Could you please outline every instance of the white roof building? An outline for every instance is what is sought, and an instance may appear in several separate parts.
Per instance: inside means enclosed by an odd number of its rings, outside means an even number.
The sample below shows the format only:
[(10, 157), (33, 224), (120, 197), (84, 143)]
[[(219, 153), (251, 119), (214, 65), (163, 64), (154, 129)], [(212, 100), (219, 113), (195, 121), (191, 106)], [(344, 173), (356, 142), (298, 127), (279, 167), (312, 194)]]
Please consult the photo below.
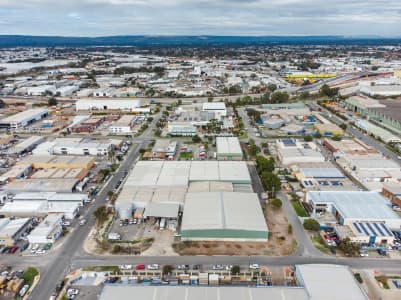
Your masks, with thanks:
[(62, 230), (61, 221), (62, 223), (63, 214), (50, 214), (28, 235), (28, 239), (31, 244), (38, 244), (53, 243), (60, 237)]
[(76, 111), (86, 110), (84, 111), (91, 110), (120, 110), (136, 112), (136, 111), (140, 112), (144, 110), (149, 113), (150, 111), (150, 107), (146, 108), (140, 108), (140, 104), (141, 104), (140, 100), (128, 99), (97, 99), (83, 100), (83, 99), (76, 102)]
[[(296, 276), (298, 281), (305, 289), (308, 295), (308, 299), (315, 300), (368, 300), (367, 296), (356, 280), (349, 268), (350, 267), (339, 265), (311, 264), (306, 264), (304, 265), (296, 265)], [(335, 283), (335, 288), (333, 288), (333, 283)]]
[(306, 196), (306, 201), (312, 205), (314, 215), (321, 211), (326, 211), (333, 214), (341, 225), (349, 225), (355, 222), (380, 222), (384, 223), (390, 228), (396, 230), (401, 230), (401, 218), (392, 210), (388, 201), (383, 196), (376, 192), (358, 191), (309, 191)]
[(11, 116), (5, 118), (1, 120), (0, 121), (0, 128), (14, 129), (18, 129), (22, 127), (25, 127), (32, 123), (36, 121), (38, 121), (48, 116), (50, 111), (46, 108), (35, 108), (33, 109), (29, 109)]

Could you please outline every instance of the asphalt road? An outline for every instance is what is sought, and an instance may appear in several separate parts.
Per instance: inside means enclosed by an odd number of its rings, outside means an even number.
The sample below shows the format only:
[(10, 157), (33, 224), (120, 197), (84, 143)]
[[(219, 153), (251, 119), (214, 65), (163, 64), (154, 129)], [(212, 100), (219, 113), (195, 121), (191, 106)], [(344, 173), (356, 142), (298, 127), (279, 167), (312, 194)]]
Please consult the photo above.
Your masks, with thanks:
[[(30, 296), (30, 299), (49, 299), (57, 284), (68, 272), (72, 270), (73, 260), (81, 255), (80, 254), (83, 242), (88, 235), (95, 222), (95, 218), (93, 216), (93, 212), (100, 206), (105, 204), (108, 191), (113, 189), (124, 174), (124, 171), (129, 169), (137, 158), (139, 154), (139, 149), (147, 144), (147, 140), (137, 143), (133, 143), (132, 147), (127, 157), (118, 170), (97, 197), (95, 202), (90, 206), (86, 214), (87, 224), (79, 227), (71, 234), (67, 238), (60, 250), (55, 250), (53, 255), (43, 256), (43, 260), (47, 260), (47, 266), (41, 268), (41, 280)], [(38, 256), (36, 259), (41, 260)]]

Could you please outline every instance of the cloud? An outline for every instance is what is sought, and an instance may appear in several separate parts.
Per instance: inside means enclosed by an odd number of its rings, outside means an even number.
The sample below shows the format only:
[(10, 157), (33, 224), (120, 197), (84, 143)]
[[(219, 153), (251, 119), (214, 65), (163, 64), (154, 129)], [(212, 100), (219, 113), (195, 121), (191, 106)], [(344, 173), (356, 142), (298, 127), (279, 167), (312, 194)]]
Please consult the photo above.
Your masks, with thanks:
[(80, 20), (81, 18), (80, 14), (76, 12), (71, 12), (73, 13), (70, 13), (67, 15), (68, 17), (73, 19)]
[(51, 0), (0, 0), (0, 16), (3, 20), (0, 24), (0, 34), (70, 35), (87, 35), (92, 36), (124, 34), (134, 34), (239, 35), (368, 35), (401, 36), (401, 1), (397, 0), (249, 0), (83, 0), (56, 1)]

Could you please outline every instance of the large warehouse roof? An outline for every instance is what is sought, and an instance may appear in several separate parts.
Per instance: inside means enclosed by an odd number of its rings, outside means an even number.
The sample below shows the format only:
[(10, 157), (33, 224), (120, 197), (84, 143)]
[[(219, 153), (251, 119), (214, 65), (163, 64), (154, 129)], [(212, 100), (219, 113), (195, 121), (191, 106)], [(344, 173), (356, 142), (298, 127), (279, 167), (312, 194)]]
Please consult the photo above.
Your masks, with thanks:
[(186, 196), (184, 212), (182, 224), (182, 234), (184, 238), (193, 238), (198, 237), (209, 238), (250, 238), (267, 239), (268, 230), (257, 195), (253, 193), (207, 192), (202, 193), (188, 193)]
[(309, 296), (309, 299), (318, 300), (367, 300), (367, 297), (357, 283), (354, 277), (347, 266), (318, 264), (310, 264), (308, 265), (296, 265), (296, 269), (297, 277), (300, 282), (305, 288)]
[(246, 163), (242, 161), (186, 161), (139, 161), (135, 166), (129, 177), (127, 179), (126, 186), (188, 186), (189, 182), (196, 181), (221, 181), (237, 183), (251, 183), (250, 175)]
[(364, 220), (369, 219), (399, 219), (398, 215), (389, 208), (387, 200), (377, 192), (359, 191), (310, 191), (308, 194), (308, 198), (314, 203), (332, 203), (344, 218), (355, 218)]
[(342, 178), (346, 177), (336, 168), (335, 167), (331, 168), (301, 168), (300, 170), (304, 177), (315, 178)]
[(216, 142), (217, 150), (218, 154), (231, 154), (242, 155), (242, 150), (239, 141), (237, 137), (216, 137)]
[(269, 287), (261, 288), (239, 287), (208, 287), (168, 286), (154, 286), (110, 285), (105, 285), (100, 296), (99, 300), (129, 299), (133, 295), (138, 299), (169, 300), (236, 300), (283, 300), (290, 299), (305, 300), (309, 299), (304, 289), (295, 287)]

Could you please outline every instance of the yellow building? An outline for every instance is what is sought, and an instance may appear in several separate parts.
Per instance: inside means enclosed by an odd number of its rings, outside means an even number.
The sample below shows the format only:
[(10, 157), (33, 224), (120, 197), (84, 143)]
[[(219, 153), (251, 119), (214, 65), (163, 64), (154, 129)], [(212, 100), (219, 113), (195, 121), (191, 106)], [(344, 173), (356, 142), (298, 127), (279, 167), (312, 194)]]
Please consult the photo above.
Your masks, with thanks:
[(313, 128), (323, 136), (343, 136), (344, 132), (340, 127), (334, 124), (315, 124)]
[(394, 76), (398, 78), (401, 78), (401, 69), (397, 70), (394, 71)]

